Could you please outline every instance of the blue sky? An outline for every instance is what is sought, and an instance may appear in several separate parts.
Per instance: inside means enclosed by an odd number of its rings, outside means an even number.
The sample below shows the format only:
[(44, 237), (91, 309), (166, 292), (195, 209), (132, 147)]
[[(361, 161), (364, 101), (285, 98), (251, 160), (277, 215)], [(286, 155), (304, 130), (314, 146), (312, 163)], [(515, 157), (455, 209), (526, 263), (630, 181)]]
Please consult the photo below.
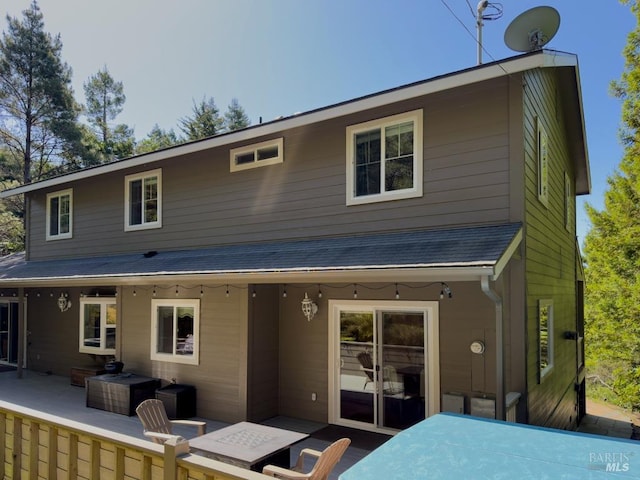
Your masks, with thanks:
[[(223, 112), (233, 97), (237, 98), (255, 125), (261, 116), (265, 121), (281, 116), (301, 112), (473, 66), (477, 63), (475, 12), (476, 0), (104, 0), (39, 0), (47, 32), (61, 35), (64, 60), (73, 68), (76, 99), (84, 101), (82, 83), (106, 65), (114, 79), (123, 82), (127, 99), (124, 110), (115, 121), (133, 126), (137, 139), (144, 138), (155, 124), (165, 129), (176, 128), (178, 119), (190, 114), (193, 101), (212, 96)], [(583, 204), (587, 201), (601, 209), (608, 176), (617, 168), (623, 152), (618, 140), (621, 103), (609, 95), (609, 82), (619, 79), (624, 67), (622, 50), (636, 21), (629, 9), (616, 1), (548, 0), (543, 3), (527, 0), (501, 0), (503, 17), (494, 21), (486, 21), (483, 29), (484, 63), (517, 55), (505, 46), (502, 35), (511, 21), (523, 11), (542, 4), (555, 7), (561, 15), (560, 29), (547, 48), (578, 54), (592, 179), (592, 194), (578, 198), (578, 235), (581, 243), (589, 227)], [(0, 12), (19, 17), (31, 0), (4, 0)], [(3, 14), (0, 25), (3, 32), (7, 25)]]

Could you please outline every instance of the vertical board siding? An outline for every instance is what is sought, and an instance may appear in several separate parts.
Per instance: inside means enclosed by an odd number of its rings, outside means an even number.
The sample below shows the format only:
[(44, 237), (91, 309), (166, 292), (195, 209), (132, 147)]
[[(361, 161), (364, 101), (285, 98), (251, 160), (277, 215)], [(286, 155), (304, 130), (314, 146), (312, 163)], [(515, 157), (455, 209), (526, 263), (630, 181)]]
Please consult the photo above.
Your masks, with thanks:
[[(31, 260), (205, 247), (225, 244), (342, 235), (391, 230), (503, 222), (509, 220), (509, 160), (508, 143), (509, 115), (507, 79), (497, 79), (282, 132), (284, 139), (284, 163), (230, 173), (229, 168), (229, 149), (243, 145), (238, 143), (76, 182), (62, 186), (73, 189), (73, 239), (45, 241), (46, 191), (30, 193), (29, 212), (31, 227), (28, 248)], [(424, 110), (423, 167), (424, 197), (346, 207), (346, 128), (350, 125), (419, 108)], [(162, 168), (162, 228), (124, 232), (124, 176), (156, 168)]]
[[(566, 138), (562, 113), (556, 106), (558, 83), (556, 75), (551, 71), (536, 70), (525, 73), (524, 106), (525, 152), (526, 266), (527, 300), (527, 353), (527, 367), (529, 423), (565, 428), (571, 428), (576, 422), (574, 382), (576, 371), (575, 342), (563, 339), (563, 332), (576, 330), (575, 289), (577, 252), (574, 226), (569, 233), (565, 228), (564, 215), (564, 172), (568, 173), (571, 179), (575, 177)], [(541, 381), (538, 374), (538, 353), (537, 308), (539, 299), (553, 299), (554, 325), (554, 369)], [(549, 198), (548, 207), (542, 204), (537, 197), (537, 139), (536, 121), (540, 121), (546, 130), (549, 146)], [(570, 224), (575, 224), (575, 202), (571, 202), (572, 216)]]

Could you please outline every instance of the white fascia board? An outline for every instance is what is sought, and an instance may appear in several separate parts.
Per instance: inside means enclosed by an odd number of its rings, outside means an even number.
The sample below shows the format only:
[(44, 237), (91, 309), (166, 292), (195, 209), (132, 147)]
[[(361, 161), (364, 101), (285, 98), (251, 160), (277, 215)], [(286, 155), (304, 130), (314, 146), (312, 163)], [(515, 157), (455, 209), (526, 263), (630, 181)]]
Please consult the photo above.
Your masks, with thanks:
[(511, 241), (501, 256), (496, 263), (494, 267), (494, 271), (492, 277), (491, 277), (493, 281), (496, 281), (508, 263), (517, 251), (522, 241), (523, 237), (523, 231), (522, 227), (521, 227)]
[(149, 285), (160, 283), (188, 282), (202, 284), (243, 284), (258, 283), (275, 284), (280, 283), (357, 282), (413, 282), (468, 281), (478, 280), (484, 276), (491, 276), (495, 273), (493, 266), (451, 266), (449, 267), (403, 268), (386, 268), (377, 270), (358, 268), (351, 269), (313, 270), (261, 271), (192, 272), (141, 274), (124, 274), (97, 276), (84, 276), (38, 277), (0, 280), (3, 288), (54, 286), (58, 287), (85, 286)]
[(111, 172), (154, 163), (163, 160), (238, 142), (247, 141), (281, 132), (285, 130), (300, 127), (426, 95), (480, 82), (536, 68), (570, 66), (577, 67), (576, 55), (542, 49), (541, 51), (478, 66), (400, 87), (390, 90), (284, 118), (238, 131), (138, 156), (97, 167), (82, 170), (58, 177), (0, 192), (0, 198), (5, 198)]

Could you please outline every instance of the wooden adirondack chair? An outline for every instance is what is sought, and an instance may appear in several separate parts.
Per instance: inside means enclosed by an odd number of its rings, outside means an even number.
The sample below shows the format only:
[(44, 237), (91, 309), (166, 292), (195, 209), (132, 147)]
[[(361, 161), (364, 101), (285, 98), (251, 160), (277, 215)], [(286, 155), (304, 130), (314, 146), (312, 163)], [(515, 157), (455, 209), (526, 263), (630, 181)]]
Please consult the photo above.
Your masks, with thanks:
[[(313, 449), (306, 448), (301, 451), (295, 466), (291, 469), (287, 469), (272, 465), (268, 465), (264, 467), (262, 473), (277, 478), (292, 480), (327, 480), (329, 475), (344, 453), (351, 442), (350, 438), (342, 438), (333, 443), (321, 452)], [(303, 473), (304, 462), (305, 456), (310, 456), (317, 459), (313, 468), (307, 473)]]
[(201, 421), (189, 420), (170, 420), (167, 415), (164, 405), (161, 400), (155, 399), (149, 399), (144, 401), (136, 408), (136, 412), (142, 423), (144, 430), (144, 435), (151, 438), (156, 443), (163, 444), (167, 439), (171, 438), (173, 425), (186, 425), (196, 427), (198, 436), (202, 435), (206, 433), (206, 423)]

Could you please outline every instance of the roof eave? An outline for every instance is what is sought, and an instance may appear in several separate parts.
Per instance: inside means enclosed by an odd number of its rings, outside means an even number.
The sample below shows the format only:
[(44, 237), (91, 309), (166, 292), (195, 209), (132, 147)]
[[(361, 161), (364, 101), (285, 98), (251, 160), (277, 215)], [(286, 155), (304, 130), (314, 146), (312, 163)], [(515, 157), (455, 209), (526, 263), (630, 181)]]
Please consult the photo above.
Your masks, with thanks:
[(2, 288), (14, 288), (23, 287), (34, 288), (43, 287), (124, 286), (147, 285), (179, 282), (184, 283), (227, 284), (250, 284), (254, 283), (273, 284), (285, 283), (360, 282), (374, 283), (381, 282), (474, 281), (486, 276), (495, 277), (495, 264), (480, 264), (474, 265), (395, 267), (367, 267), (287, 270), (277, 271), (266, 270), (256, 271), (197, 272), (124, 274), (95, 276), (79, 276), (36, 278), (2, 279)]
[(143, 165), (147, 165), (166, 159), (243, 141), (249, 141), (259, 137), (277, 134), (287, 129), (295, 128), (386, 105), (413, 98), (484, 81), (536, 68), (567, 66), (577, 67), (577, 58), (572, 54), (543, 50), (484, 64), (459, 71), (326, 107), (233, 132), (133, 157), (97, 167), (82, 170), (57, 177), (0, 192), (0, 198), (4, 198), (56, 186), (70, 182)]

